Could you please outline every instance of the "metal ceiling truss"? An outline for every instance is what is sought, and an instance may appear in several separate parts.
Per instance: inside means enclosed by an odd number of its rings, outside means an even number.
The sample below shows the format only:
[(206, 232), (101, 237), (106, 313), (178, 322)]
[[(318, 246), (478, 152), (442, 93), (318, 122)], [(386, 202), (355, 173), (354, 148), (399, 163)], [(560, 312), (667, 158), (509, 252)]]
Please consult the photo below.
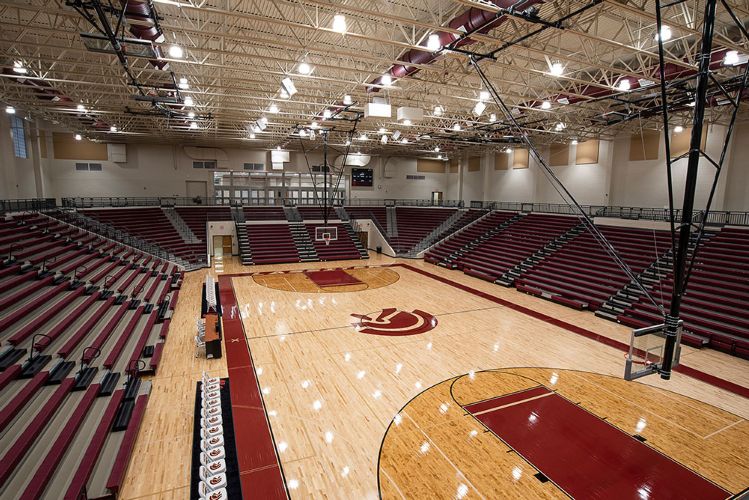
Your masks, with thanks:
[[(369, 153), (420, 155), (438, 145), (448, 155), (464, 150), (479, 152), (516, 142), (506, 138), (508, 124), (500, 119), (490, 124), (490, 114), (502, 114), (493, 102), (478, 118), (472, 111), (483, 85), (463, 51), (493, 58), (482, 66), (488, 79), (497, 87), (527, 133), (542, 143), (594, 137), (609, 139), (619, 134), (662, 126), (654, 109), (661, 105), (657, 91), (660, 61), (654, 0), (554, 0), (538, 4), (536, 12), (501, 10), (493, 2), (474, 0), (361, 1), (356, 3), (326, 0), (230, 0), (154, 1), (155, 18), (166, 39), (158, 46), (171, 71), (157, 70), (146, 57), (127, 55), (125, 67), (116, 56), (86, 50), (79, 32), (95, 32), (86, 18), (68, 4), (99, 6), (119, 39), (130, 21), (122, 18), (120, 2), (45, 0), (0, 0), (0, 64), (8, 69), (19, 59), (30, 70), (24, 78), (5, 70), (0, 75), (0, 99), (47, 120), (59, 122), (96, 140), (184, 142), (271, 148), (286, 140), (295, 124), (310, 123), (325, 108), (351, 94), (357, 112), (371, 99), (371, 82), (397, 63), (420, 70), (377, 93), (388, 98), (392, 105), (424, 108), (425, 119), (408, 127), (388, 119), (362, 119), (358, 129), (374, 139), (380, 127), (399, 132), (410, 142), (355, 141), (356, 149)], [(704, 0), (676, 3), (665, 15), (674, 37), (663, 45), (663, 62), (686, 71), (697, 72)], [(415, 64), (401, 59), (406, 50), (426, 51), (425, 40), (434, 31), (467, 36), (447, 24), (468, 8), (483, 9), (506, 19), (490, 31), (479, 30), (469, 35), (473, 43), (454, 51), (446, 50), (432, 64)], [(748, 44), (727, 12), (716, 16), (714, 50), (748, 52)], [(25, 80), (46, 82), (71, 100), (65, 104), (38, 99)], [(118, 133), (82, 126), (76, 103), (86, 104), (87, 112), (118, 126)], [(615, 91), (622, 78), (652, 81), (652, 90)], [(287, 100), (280, 96), (280, 81), (288, 75), (294, 80), (299, 92)], [(728, 115), (721, 106), (705, 110), (709, 121), (728, 124)], [(268, 117), (268, 128), (251, 140), (248, 127), (262, 116)], [(332, 30), (333, 15), (345, 14), (348, 29), (345, 36)], [(735, 78), (741, 68), (727, 67), (715, 72), (720, 82)], [(749, 12), (746, 0), (728, 2), (740, 20)], [(186, 52), (183, 59), (168, 58), (166, 48), (176, 42)], [(555, 61), (564, 65), (564, 74), (555, 77), (548, 72)], [(343, 144), (346, 136), (331, 131), (330, 144)], [(185, 115), (194, 111), (198, 129), (191, 129)], [(298, 73), (302, 61), (314, 68), (309, 76)], [(157, 101), (136, 101), (134, 95), (158, 95)], [(178, 90), (176, 79), (187, 78), (190, 89)], [(182, 100), (190, 95), (195, 106), (185, 107)], [(268, 112), (273, 102), (281, 111), (275, 115)], [(436, 105), (445, 109), (440, 117), (432, 112)], [(552, 102), (551, 110), (540, 107), (545, 100)], [(620, 119), (606, 119), (613, 110)], [(451, 130), (455, 123), (461, 124), (461, 132)], [(692, 111), (679, 109), (684, 118)], [(556, 131), (559, 121), (567, 126)]]

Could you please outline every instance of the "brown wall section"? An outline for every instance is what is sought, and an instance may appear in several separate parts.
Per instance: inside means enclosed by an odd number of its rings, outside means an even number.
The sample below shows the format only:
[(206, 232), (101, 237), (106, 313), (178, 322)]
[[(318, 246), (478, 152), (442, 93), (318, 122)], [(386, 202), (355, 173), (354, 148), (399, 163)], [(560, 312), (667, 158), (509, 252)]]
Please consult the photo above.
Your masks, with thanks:
[(494, 170), (508, 170), (510, 167), (510, 157), (511, 155), (501, 151), (495, 153)]
[(576, 165), (595, 164), (599, 162), (599, 141), (595, 139), (592, 139), (578, 144), (576, 150)]
[(629, 161), (633, 161), (654, 160), (658, 159), (660, 138), (660, 132), (652, 130), (643, 130), (641, 134), (631, 134), (630, 144)]
[(468, 161), (468, 171), (471, 172), (480, 171), (481, 169), (481, 158), (479, 157), (471, 157)]
[(54, 158), (64, 160), (89, 160), (106, 161), (108, 158), (107, 148), (106, 144), (92, 142), (85, 139), (77, 142), (74, 138), (74, 134), (66, 133), (53, 132), (53, 136)]
[[(691, 140), (692, 128), (690, 127), (685, 127), (681, 133), (672, 132), (670, 139), (670, 153), (672, 159), (688, 152)], [(707, 127), (703, 126), (701, 142), (701, 149), (705, 150), (707, 135)]]
[(569, 161), (569, 146), (566, 144), (550, 144), (550, 157), (549, 166), (564, 166), (568, 165)]
[(417, 172), (422, 173), (445, 173), (445, 162), (441, 160), (417, 159)]
[(512, 169), (524, 169), (529, 168), (529, 150), (521, 148), (515, 148), (513, 154)]

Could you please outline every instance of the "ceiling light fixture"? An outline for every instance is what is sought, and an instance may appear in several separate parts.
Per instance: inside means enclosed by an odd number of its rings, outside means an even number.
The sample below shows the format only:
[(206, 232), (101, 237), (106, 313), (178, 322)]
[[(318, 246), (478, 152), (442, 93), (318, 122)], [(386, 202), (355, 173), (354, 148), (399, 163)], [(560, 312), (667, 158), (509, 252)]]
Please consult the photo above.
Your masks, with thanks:
[(413, 124), (412, 123), (410, 119), (406, 119), (401, 123), (405, 126), (409, 126)]
[(409, 143), (408, 139), (404, 137), (401, 141), (402, 144), (407, 144)]
[(564, 72), (564, 67), (561, 62), (556, 61), (551, 64), (549, 69), (549, 73), (554, 76), (561, 76)]
[(674, 132), (677, 133), (682, 133), (684, 129), (683, 126), (679, 125), (678, 125), (674, 127)]
[(363, 133), (357, 138), (361, 141), (365, 141), (368, 140), (367, 134)]
[(333, 19), (332, 28), (335, 31), (342, 34), (346, 32), (347, 28), (346, 19), (344, 15), (340, 14), (336, 14)]
[(433, 33), (429, 35), (427, 42), (427, 49), (433, 52), (435, 52), (441, 49), (442, 45), (440, 40), (440, 36), (436, 33)]
[(386, 135), (382, 135), (380, 142), (384, 145), (385, 144), (387, 144), (388, 140), (388, 136)]
[(383, 134), (387, 133), (387, 129), (383, 127), (379, 128), (378, 132), (379, 134)]
[(189, 84), (187, 78), (183, 77), (182, 76), (179, 80), (179, 82), (178, 87), (183, 90), (185, 90), (189, 89)]
[(279, 97), (282, 99), (289, 99), (290, 96), (289, 95), (287, 91), (283, 88), (282, 88), (279, 93)]
[(13, 71), (18, 74), (25, 74), (27, 73), (27, 69), (26, 69), (21, 61), (14, 61)]
[(192, 97), (190, 96), (186, 96), (183, 101), (184, 105), (187, 106), (192, 106), (194, 105), (194, 101)]
[(75, 134), (74, 139), (77, 141), (81, 141), (82, 139), (82, 138), (81, 134)]
[(738, 51), (734, 50), (731, 50), (726, 52), (724, 56), (723, 63), (725, 65), (737, 65), (739, 62), (739, 56)]
[(299, 64), (298, 69), (299, 74), (308, 75), (312, 72), (312, 67), (306, 62), (303, 62)]
[(627, 79), (623, 79), (619, 81), (618, 86), (618, 90), (623, 91), (629, 91), (631, 87), (631, 82)]
[(76, 109), (80, 112), (85, 112), (85, 106), (82, 104), (78, 104)]
[(482, 101), (486, 101), (490, 99), (491, 97), (490, 93), (486, 90), (482, 90), (479, 95), (480, 100)]
[(352, 105), (353, 103), (352, 98), (351, 96), (347, 94), (348, 95), (344, 95), (343, 100), (343, 104), (347, 106)]
[(192, 111), (191, 110), (188, 114), (188, 118), (192, 119), (195, 118), (195, 113)]
[(386, 72), (381, 78), (381, 85), (386, 86), (388, 86), (392, 85), (392, 78), (390, 74)]
[(6, 106), (5, 110), (7, 114), (15, 114), (16, 112), (15, 108), (12, 106)]
[(576, 145), (578, 144), (578, 140), (576, 139), (572, 139), (571, 143), (572, 145)]
[(298, 133), (299, 136), (302, 137), (306, 137), (307, 135), (307, 133), (305, 129), (300, 129)]
[(663, 25), (660, 30), (660, 37), (657, 33), (654, 38), (657, 41), (661, 38), (663, 42), (670, 40), (672, 37), (672, 31), (670, 27), (666, 25)]
[(117, 127), (115, 125), (111, 125), (113, 126), (110, 126), (110, 132), (114, 133), (117, 132)]
[(497, 121), (497, 117), (496, 114), (492, 113), (489, 118), (490, 123), (493, 123)]
[(171, 45), (168, 50), (168, 53), (170, 57), (176, 59), (180, 59), (183, 57), (184, 53), (183, 49), (178, 45)]
[(290, 77), (287, 77), (282, 80), (282, 86), (284, 90), (285, 90), (289, 97), (293, 97), (297, 92), (297, 90), (293, 81)]
[(329, 109), (325, 109), (323, 112), (323, 118), (325, 119), (329, 119), (330, 117), (331, 119), (332, 113)]
[(442, 116), (444, 112), (444, 108), (440, 105), (434, 107), (433, 114), (436, 116)]
[(460, 131), (461, 129), (461, 125), (459, 123), (455, 123), (452, 128), (453, 128), (454, 131)]
[(250, 133), (249, 138), (251, 139), (255, 139), (256, 137), (255, 133)]
[(268, 110), (270, 113), (275, 114), (279, 113), (279, 109), (277, 105), (274, 103), (272, 104), (271, 104)]
[(546, 100), (542, 102), (541, 107), (542, 109), (547, 110), (551, 108), (551, 102), (547, 100)]
[(443, 158), (443, 157), (440, 153), (437, 157), (438, 160), (442, 160)]
[(435, 146), (434, 151), (434, 152), (438, 152), (440, 151), (440, 147), (439, 146)]
[(483, 101), (478, 101), (480, 102), (477, 102), (473, 110), (473, 112), (476, 116), (480, 116), (485, 110), (487, 106), (486, 105)]
[(190, 129), (196, 129), (198, 128), (198, 124), (194, 121), (190, 123)]
[(313, 129), (317, 129), (319, 126), (317, 122), (313, 121), (310, 126), (312, 130)]

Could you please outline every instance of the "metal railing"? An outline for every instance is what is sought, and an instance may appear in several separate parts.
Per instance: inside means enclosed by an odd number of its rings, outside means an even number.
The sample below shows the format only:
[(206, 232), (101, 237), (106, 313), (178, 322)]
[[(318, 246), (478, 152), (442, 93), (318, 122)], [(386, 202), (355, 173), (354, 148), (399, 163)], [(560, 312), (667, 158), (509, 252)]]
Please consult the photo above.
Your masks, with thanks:
[(60, 211), (45, 214), (50, 217), (97, 235), (102, 236), (116, 242), (121, 243), (136, 249), (153, 255), (162, 259), (174, 262), (187, 269), (194, 267), (184, 260), (171, 253), (159, 246), (141, 239), (133, 236), (122, 230), (72, 211)]
[[(530, 213), (534, 212), (567, 215), (578, 215), (577, 208), (565, 204), (547, 203), (529, 203), (513, 201), (478, 201), (444, 200), (437, 202), (430, 199), (369, 199), (353, 198), (345, 201), (344, 206), (365, 206), (376, 207), (389, 206), (462, 208), (467, 205), (471, 208), (513, 211)], [(80, 197), (76, 198), (62, 198), (62, 206), (70, 208), (118, 207), (157, 206), (227, 206), (226, 199), (220, 198), (154, 197)], [(590, 217), (609, 217), (636, 220), (669, 221), (671, 217), (668, 209), (661, 208), (591, 205), (582, 205), (583, 212)], [(18, 200), (0, 200), (0, 212), (34, 210), (48, 210), (56, 207), (55, 199), (20, 199)], [(707, 225), (728, 225), (749, 226), (749, 211), (710, 211), (706, 221)], [(250, 206), (283, 206), (279, 203), (285, 200), (253, 199)], [(705, 218), (704, 211), (694, 211), (693, 216), (694, 222), (699, 223)], [(675, 221), (681, 220), (681, 210), (674, 210), (673, 215)], [(336, 200), (333, 206), (340, 206), (340, 202)]]
[(0, 214), (4, 214), (8, 212), (39, 211), (50, 210), (55, 209), (57, 205), (55, 198), (30, 198), (28, 199), (12, 199), (0, 200)]

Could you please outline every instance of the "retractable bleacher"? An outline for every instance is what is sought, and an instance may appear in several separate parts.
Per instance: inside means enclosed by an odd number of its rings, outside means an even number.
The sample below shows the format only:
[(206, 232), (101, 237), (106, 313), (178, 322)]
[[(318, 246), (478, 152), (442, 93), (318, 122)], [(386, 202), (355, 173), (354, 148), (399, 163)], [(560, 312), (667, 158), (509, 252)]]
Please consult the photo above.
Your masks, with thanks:
[(181, 270), (173, 264), (42, 215), (17, 216), (0, 222), (0, 245), (7, 244), (12, 236), (16, 242), (12, 248), (1, 246), (17, 259), (0, 265), (0, 402), (0, 497), (51, 498), (63, 497), (78, 498), (85, 491), (90, 498), (109, 496), (118, 492), (150, 390), (150, 383), (142, 383), (138, 374), (154, 371), (159, 362), (146, 354), (163, 350), (163, 328), (157, 307), (171, 290), (179, 290)]

